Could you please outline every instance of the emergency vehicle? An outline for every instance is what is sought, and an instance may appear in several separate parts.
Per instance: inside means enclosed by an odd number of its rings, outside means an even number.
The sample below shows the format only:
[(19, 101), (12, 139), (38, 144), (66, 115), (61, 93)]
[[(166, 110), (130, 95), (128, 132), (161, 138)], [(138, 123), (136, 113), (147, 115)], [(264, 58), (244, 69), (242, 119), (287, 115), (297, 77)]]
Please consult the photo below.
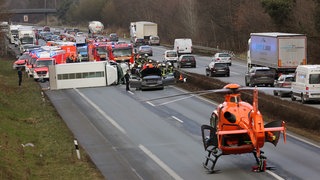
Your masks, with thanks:
[(65, 59), (64, 64), (66, 61), (66, 59), (72, 55), (76, 57), (77, 57), (77, 50), (76, 43), (74, 42), (56, 42), (55, 45), (61, 49), (65, 51)]
[(88, 53), (89, 62), (90, 61), (105, 61), (109, 59), (108, 54), (107, 48), (109, 45), (108, 43), (100, 42), (92, 42), (87, 45)]
[(35, 81), (36, 81), (40, 80), (38, 79), (49, 80), (49, 73), (48, 66), (50, 65), (61, 64), (65, 64), (66, 62), (66, 52), (65, 50), (58, 49), (49, 51), (44, 51), (36, 52), (35, 54), (38, 58), (32, 65), (31, 63), (31, 68), (28, 70), (32, 72), (32, 75)]
[(109, 54), (109, 59), (114, 61), (118, 63), (126, 62), (132, 64), (134, 64), (134, 54), (133, 45), (131, 44), (124, 43), (122, 44), (114, 44), (110, 46), (107, 46), (108, 56)]
[(49, 71), (48, 69), (49, 65), (55, 65), (55, 59), (50, 57), (45, 57), (47, 58), (38, 58), (35, 63), (33, 71), (33, 77), (35, 81), (42, 80), (49, 80)]

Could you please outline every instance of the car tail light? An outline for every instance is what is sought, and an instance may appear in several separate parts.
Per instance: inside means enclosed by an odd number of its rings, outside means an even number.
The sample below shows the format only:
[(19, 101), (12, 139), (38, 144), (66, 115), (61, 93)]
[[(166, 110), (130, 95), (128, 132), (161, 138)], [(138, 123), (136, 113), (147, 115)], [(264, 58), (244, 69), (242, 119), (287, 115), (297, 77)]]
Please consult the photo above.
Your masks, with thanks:
[[(306, 88), (306, 91), (310, 90), (309, 89), (308, 85)], [(306, 92), (307, 96), (309, 93), (310, 92)]]
[(291, 83), (284, 83), (283, 82), (282, 87), (291, 87)]

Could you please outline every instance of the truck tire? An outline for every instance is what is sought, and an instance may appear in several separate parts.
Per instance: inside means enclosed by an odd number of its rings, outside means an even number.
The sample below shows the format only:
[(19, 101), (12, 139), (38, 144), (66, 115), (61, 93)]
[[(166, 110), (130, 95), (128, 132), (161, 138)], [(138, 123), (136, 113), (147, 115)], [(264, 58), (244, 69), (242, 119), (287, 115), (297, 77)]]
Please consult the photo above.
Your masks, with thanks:
[(273, 93), (274, 96), (278, 96), (278, 92), (274, 90)]

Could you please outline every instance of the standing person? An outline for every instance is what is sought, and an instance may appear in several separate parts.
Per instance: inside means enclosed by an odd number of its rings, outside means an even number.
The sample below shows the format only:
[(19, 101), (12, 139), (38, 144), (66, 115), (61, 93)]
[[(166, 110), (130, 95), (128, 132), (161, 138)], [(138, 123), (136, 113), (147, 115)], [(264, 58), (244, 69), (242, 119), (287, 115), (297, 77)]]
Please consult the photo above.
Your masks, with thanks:
[(129, 70), (127, 70), (125, 75), (124, 76), (126, 84), (126, 91), (130, 91), (129, 84), (130, 77), (129, 72)]
[(82, 56), (79, 52), (78, 54), (78, 61), (81, 62), (82, 62)]
[(17, 74), (18, 72), (18, 77), (19, 81), (17, 82), (19, 82), (19, 86), (21, 86), (22, 80), (22, 73), (21, 68), (19, 68)]

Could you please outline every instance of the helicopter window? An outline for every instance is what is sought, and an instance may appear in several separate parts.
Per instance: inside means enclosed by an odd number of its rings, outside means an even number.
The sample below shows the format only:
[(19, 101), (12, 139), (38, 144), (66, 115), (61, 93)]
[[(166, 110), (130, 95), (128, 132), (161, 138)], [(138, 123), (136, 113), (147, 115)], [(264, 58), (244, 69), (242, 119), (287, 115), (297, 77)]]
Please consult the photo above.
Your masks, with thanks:
[(234, 102), (237, 103), (241, 100), (240, 99), (238, 96), (234, 96), (230, 98), (230, 102)]

